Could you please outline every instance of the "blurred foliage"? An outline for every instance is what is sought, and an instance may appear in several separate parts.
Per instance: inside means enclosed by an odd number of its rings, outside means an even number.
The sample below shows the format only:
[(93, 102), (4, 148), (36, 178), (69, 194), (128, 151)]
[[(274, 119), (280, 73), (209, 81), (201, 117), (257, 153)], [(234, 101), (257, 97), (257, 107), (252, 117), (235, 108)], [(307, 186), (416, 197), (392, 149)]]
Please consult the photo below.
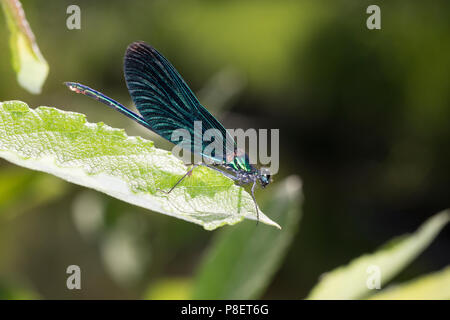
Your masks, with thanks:
[[(378, 272), (380, 278), (380, 288), (389, 281), (401, 271), (425, 249), (426, 249), (443, 228), (450, 220), (450, 210), (446, 210), (429, 219), (416, 233), (395, 238), (379, 249), (374, 254), (364, 255), (350, 262), (349, 265), (334, 270), (323, 275), (316, 287), (314, 287), (308, 298), (311, 299), (359, 299), (364, 298), (370, 294), (372, 290), (367, 283), (370, 273)], [(419, 296), (426, 299), (426, 291)], [(377, 270), (371, 270), (374, 266)]]
[(443, 270), (423, 276), (403, 284), (390, 287), (375, 295), (370, 297), (370, 299), (387, 300), (441, 300), (450, 300), (450, 267), (448, 267)]
[(30, 92), (36, 94), (40, 93), (43, 84), (48, 75), (49, 67), (41, 53), (37, 44), (33, 33), (26, 19), (23, 9), (19, 0), (0, 0), (10, 33), (10, 44), (12, 64), (16, 73), (19, 84)]
[[(22, 287), (17, 283), (19, 282), (12, 282), (14, 283), (9, 285), (0, 280), (0, 298), (6, 300), (25, 300), (38, 299), (39, 297), (37, 294), (28, 288)], [(10, 282), (12, 281), (7, 281)]]
[(67, 185), (59, 179), (45, 174), (20, 169), (12, 166), (8, 166), (0, 171), (0, 219), (14, 218), (21, 213), (34, 209), (35, 207), (50, 201), (53, 201), (57, 198), (62, 196), (67, 190)]
[(195, 278), (192, 297), (196, 299), (255, 299), (261, 296), (283, 260), (285, 254), (291, 243), (297, 230), (301, 215), (302, 192), (300, 179), (292, 175), (274, 186), (273, 194), (265, 203), (264, 210), (275, 214), (277, 219), (283, 227), (282, 231), (258, 227), (251, 223), (246, 223), (227, 230), (217, 236), (203, 261)]
[(150, 285), (144, 298), (151, 299), (253, 299), (260, 297), (272, 279), (292, 241), (300, 221), (302, 200), (301, 183), (298, 177), (292, 176), (276, 184), (273, 195), (263, 203), (262, 209), (274, 212), (284, 227), (281, 231), (274, 229), (268, 230), (248, 221), (232, 228), (227, 228), (215, 236), (210, 246), (206, 251), (193, 279), (179, 278), (167, 278)]
[[(157, 48), (172, 62), (192, 88), (216, 115), (223, 109), (220, 119), (229, 128), (280, 128), (280, 171), (275, 180), (294, 174), (302, 176), (305, 198), (301, 228), (262, 298), (305, 298), (323, 272), (344, 264), (400, 234), (410, 232), (434, 213), (449, 207), (450, 171), (450, 128), (447, 123), (450, 115), (449, 1), (437, 0), (432, 3), (416, 0), (380, 2), (354, 0), (212, 1), (208, 0), (136, 1), (52, 1), (22, 0), (28, 19), (52, 70), (40, 96), (31, 95), (17, 85), (10, 61), (8, 42), (0, 41), (2, 83), (0, 87), (0, 101), (18, 99), (29, 102), (31, 106), (50, 105), (87, 114), (91, 122), (103, 121), (114, 127), (125, 127), (128, 134), (149, 137), (160, 148), (171, 148), (122, 116), (104, 108), (94, 101), (69, 94), (61, 82), (74, 80), (93, 86), (126, 105), (132, 106), (122, 76), (122, 59), (126, 46), (133, 41), (144, 40)], [(21, 278), (43, 298), (142, 298), (153, 286), (168, 284), (176, 293), (176, 287), (170, 279), (180, 279), (180, 289), (191, 279), (212, 236), (194, 225), (159, 215), (146, 215), (144, 210), (98, 194), (97, 218), (93, 217), (91, 231), (81, 232), (69, 205), (80, 200), (81, 188), (68, 186), (64, 196), (27, 210), (30, 214), (18, 215), (16, 219), (0, 220), (0, 278)], [(418, 259), (393, 280), (405, 284), (421, 275), (444, 269), (449, 264), (450, 228), (446, 228)], [(108, 266), (112, 260), (102, 250), (115, 251), (105, 243), (111, 240), (113, 248), (123, 243), (108, 236), (109, 230), (122, 230), (122, 215), (139, 224), (126, 230), (134, 240), (123, 241), (129, 247), (139, 247), (132, 263), (121, 269), (126, 276), (117, 276)], [(74, 262), (82, 267), (84, 290), (70, 293), (65, 287), (65, 268)], [(366, 29), (366, 7), (376, 3), (381, 7), (382, 29), (374, 31)], [(72, 3), (81, 7), (81, 30), (69, 30), (65, 27), (66, 9)], [(258, 203), (270, 200), (270, 187), (257, 193)], [(225, 70), (233, 70), (225, 81), (213, 80)], [(10, 36), (6, 27), (0, 27), (0, 40)], [(0, 187), (21, 183), (0, 180)], [(1, 161), (2, 170), (10, 171), (13, 166)], [(25, 203), (29, 200), (25, 195), (17, 201)]]
[(167, 279), (162, 279), (157, 282), (150, 287), (148, 291), (144, 296), (144, 299), (151, 300), (183, 300), (190, 299), (191, 297), (190, 293), (192, 289), (192, 282), (190, 279), (182, 278), (171, 278)]

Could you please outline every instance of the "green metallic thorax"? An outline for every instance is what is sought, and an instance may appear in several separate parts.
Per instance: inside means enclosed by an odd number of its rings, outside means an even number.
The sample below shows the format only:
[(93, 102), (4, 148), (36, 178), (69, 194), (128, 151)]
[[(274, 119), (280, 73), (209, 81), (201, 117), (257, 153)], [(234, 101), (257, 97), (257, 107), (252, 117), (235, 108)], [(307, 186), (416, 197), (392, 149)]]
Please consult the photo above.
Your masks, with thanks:
[(243, 171), (248, 172), (250, 173), (255, 171), (255, 168), (251, 165), (247, 156), (245, 155), (241, 156), (238, 156), (234, 158), (233, 159), (230, 163), (227, 164), (230, 168), (236, 171)]

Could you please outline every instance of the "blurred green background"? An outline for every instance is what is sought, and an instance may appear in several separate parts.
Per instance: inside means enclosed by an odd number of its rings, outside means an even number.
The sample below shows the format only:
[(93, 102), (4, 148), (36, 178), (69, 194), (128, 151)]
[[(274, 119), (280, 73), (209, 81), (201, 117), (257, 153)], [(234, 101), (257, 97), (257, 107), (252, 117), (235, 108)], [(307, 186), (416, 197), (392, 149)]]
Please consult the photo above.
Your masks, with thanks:
[[(140, 39), (154, 46), (172, 62), (201, 100), (229, 128), (280, 128), (280, 171), (275, 180), (294, 174), (302, 176), (305, 199), (301, 224), (288, 253), (263, 296), (276, 299), (304, 298), (321, 274), (375, 248), (392, 237), (413, 230), (430, 215), (450, 206), (450, 40), (449, 1), (428, 2), (407, 0), (393, 2), (349, 0), (305, 1), (41, 1), (22, 0), (23, 5), (42, 52), (50, 66), (50, 73), (41, 95), (31, 95), (18, 85), (10, 61), (7, 30), (3, 16), (0, 31), (1, 73), (0, 101), (20, 99), (32, 107), (45, 105), (86, 114), (90, 122), (103, 121), (114, 127), (125, 128), (128, 134), (154, 139), (146, 130), (96, 102), (68, 91), (62, 81), (77, 81), (93, 87), (126, 105), (132, 105), (122, 76), (122, 58), (128, 44)], [(214, 234), (194, 225), (132, 206), (109, 197), (0, 160), (0, 297), (79, 298), (136, 298), (161, 296), (171, 286), (180, 291), (187, 287)], [(450, 235), (448, 227), (421, 257), (398, 278), (405, 280), (440, 269), (449, 264)], [(82, 268), (82, 291), (66, 290), (66, 266), (76, 264)], [(382, 30), (368, 30), (366, 9), (372, 3), (381, 7)], [(81, 7), (81, 30), (68, 30), (66, 9), (72, 3)], [(270, 186), (256, 195), (261, 202), (270, 192)], [(168, 148), (168, 144), (158, 142), (158, 146)]]

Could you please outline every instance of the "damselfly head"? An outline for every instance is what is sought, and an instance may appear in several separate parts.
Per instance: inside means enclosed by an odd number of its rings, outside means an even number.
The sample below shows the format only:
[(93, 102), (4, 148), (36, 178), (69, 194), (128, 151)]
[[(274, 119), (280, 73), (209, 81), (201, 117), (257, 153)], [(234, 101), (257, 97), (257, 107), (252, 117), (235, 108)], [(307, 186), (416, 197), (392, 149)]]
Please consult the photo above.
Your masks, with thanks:
[(261, 185), (263, 188), (268, 185), (271, 181), (271, 177), (270, 172), (267, 168), (262, 168), (259, 170), (258, 177), (259, 181)]

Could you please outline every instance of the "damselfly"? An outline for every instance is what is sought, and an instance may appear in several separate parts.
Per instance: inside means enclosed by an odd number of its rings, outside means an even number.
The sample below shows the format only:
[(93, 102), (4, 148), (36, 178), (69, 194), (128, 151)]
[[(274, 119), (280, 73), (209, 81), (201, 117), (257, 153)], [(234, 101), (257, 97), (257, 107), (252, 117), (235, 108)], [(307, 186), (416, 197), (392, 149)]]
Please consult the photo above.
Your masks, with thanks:
[(202, 163), (194, 164), (178, 182), (169, 190), (162, 192), (169, 193), (199, 165), (203, 165), (218, 171), (241, 185), (252, 183), (251, 194), (254, 201), (258, 220), (259, 220), (259, 211), (254, 194), (255, 188), (258, 183), (263, 187), (270, 183), (270, 174), (265, 168), (259, 169), (252, 165), (247, 154), (237, 148), (236, 143), (220, 122), (203, 107), (172, 64), (155, 49), (144, 42), (135, 42), (128, 46), (124, 59), (124, 75), (130, 95), (140, 115), (133, 112), (118, 102), (95, 90), (79, 83), (69, 82), (65, 83), (71, 90), (93, 98), (122, 113), (133, 120), (171, 142), (172, 133), (178, 129), (185, 129), (194, 134), (194, 123), (200, 121), (202, 125), (202, 133), (209, 129), (217, 129), (221, 134), (224, 147), (220, 156), (214, 153), (208, 155), (204, 152), (207, 145), (203, 140), (193, 139), (190, 144), (182, 146), (183, 148), (206, 157), (210, 160), (210, 164)]

